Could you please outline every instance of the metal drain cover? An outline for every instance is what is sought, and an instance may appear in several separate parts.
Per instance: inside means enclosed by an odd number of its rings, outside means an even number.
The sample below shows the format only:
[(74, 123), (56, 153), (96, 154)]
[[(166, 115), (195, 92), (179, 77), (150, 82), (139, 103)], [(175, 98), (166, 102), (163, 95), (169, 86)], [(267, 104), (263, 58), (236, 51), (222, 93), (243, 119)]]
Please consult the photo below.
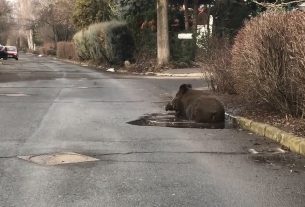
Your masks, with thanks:
[(76, 163), (89, 162), (96, 161), (100, 160), (98, 159), (84, 155), (72, 152), (63, 152), (59, 153), (49, 154), (36, 155), (22, 156), (18, 156), (18, 158), (31, 162), (41, 165), (45, 165), (49, 166), (67, 164)]

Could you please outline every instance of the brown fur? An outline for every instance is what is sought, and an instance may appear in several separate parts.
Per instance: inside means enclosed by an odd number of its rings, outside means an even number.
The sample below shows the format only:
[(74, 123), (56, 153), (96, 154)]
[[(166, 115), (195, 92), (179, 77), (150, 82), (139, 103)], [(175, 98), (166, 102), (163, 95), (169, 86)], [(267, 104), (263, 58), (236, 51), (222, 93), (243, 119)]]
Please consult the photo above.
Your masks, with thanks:
[(176, 111), (176, 115), (189, 120), (193, 120), (197, 122), (206, 123), (211, 123), (224, 122), (225, 116), (225, 112), (223, 104), (214, 97), (208, 95), (200, 90), (193, 90), (191, 84), (182, 84), (179, 89), (177, 93), (175, 98), (166, 106), (166, 110), (172, 110)]

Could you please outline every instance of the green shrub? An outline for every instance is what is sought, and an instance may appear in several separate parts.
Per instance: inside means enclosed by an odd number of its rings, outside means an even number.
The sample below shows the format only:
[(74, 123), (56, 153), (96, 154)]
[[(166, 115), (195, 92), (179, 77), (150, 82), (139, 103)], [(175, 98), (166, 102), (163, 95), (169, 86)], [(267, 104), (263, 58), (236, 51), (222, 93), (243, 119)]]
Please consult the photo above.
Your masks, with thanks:
[(106, 58), (107, 56), (109, 62), (112, 63), (119, 63), (124, 61), (125, 60), (129, 60), (133, 59), (133, 58), (135, 47), (134, 41), (132, 36), (131, 33), (127, 27), (127, 25), (122, 23), (116, 22), (117, 23), (114, 22), (110, 23), (106, 26), (105, 39), (105, 44)]
[(106, 59), (107, 61), (105, 54), (105, 49), (104, 45), (105, 39), (105, 32), (104, 34), (105, 28), (105, 24), (92, 24), (94, 25), (90, 25), (90, 26), (85, 33), (88, 41), (87, 42), (87, 46), (89, 54), (90, 59), (95, 61), (96, 62), (102, 62)]
[(85, 34), (86, 32), (85, 30), (81, 30), (74, 35), (73, 39), (76, 49), (77, 56), (82, 60), (89, 60), (90, 58), (88, 47), (88, 39)]
[(253, 19), (247, 23), (245, 27), (238, 33), (232, 52), (233, 73), (235, 81), (235, 87), (240, 94), (247, 99), (255, 102), (259, 101), (268, 103), (276, 109), (286, 114), (304, 117), (305, 113), (305, 16), (304, 12), (270, 12)]
[(133, 37), (126, 24), (121, 22), (111, 21), (112, 22), (107, 22), (90, 25), (88, 29), (80, 31), (74, 36), (73, 40), (74, 40), (78, 56), (84, 60), (93, 60), (96, 62), (106, 62), (113, 64), (122, 64), (126, 60), (132, 60), (134, 54), (135, 46)]

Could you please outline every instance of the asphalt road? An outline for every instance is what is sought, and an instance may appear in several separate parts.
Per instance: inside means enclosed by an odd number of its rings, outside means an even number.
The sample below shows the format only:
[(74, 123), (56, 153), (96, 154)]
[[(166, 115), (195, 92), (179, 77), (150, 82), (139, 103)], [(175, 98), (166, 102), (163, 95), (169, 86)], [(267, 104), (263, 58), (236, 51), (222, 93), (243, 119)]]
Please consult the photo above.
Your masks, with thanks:
[[(305, 207), (305, 159), (289, 152), (280, 153), (277, 144), (247, 132), (236, 129), (198, 129), (140, 126), (130, 125), (126, 123), (148, 113), (164, 113), (164, 107), (170, 96), (174, 94), (181, 83), (193, 83), (195, 87), (205, 87), (204, 81), (200, 80), (131, 76), (99, 72), (95, 70), (66, 63), (50, 58), (41, 58), (23, 54), (19, 61), (9, 60), (0, 65), (0, 206), (7, 207), (82, 206), (108, 206), (112, 207), (153, 206), (161, 206), (252, 207)], [(57, 152), (73, 152), (93, 157), (99, 161), (47, 166), (22, 160), (17, 156), (39, 155)]]

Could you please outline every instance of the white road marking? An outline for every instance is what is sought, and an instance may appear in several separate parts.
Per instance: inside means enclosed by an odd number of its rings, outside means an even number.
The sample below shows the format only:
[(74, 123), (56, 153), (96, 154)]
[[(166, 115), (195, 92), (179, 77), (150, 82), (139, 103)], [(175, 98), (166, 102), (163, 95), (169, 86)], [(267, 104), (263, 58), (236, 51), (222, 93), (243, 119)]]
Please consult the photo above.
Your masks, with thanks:
[(258, 154), (260, 152), (258, 152), (254, 149), (249, 149), (248, 151), (252, 154)]
[(280, 148), (276, 148), (276, 150), (280, 153), (286, 153), (286, 151)]
[(0, 96), (14, 97), (22, 97), (29, 96), (29, 95), (21, 93), (13, 93), (9, 94), (0, 94)]

